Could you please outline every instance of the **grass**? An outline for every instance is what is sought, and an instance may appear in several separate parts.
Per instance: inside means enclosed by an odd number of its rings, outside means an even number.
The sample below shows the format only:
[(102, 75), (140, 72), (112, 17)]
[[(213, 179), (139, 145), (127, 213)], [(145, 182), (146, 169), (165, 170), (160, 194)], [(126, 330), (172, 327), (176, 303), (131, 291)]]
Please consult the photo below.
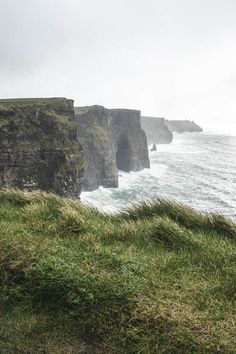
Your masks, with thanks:
[(53, 103), (51, 104), (59, 103), (63, 103), (65, 100), (65, 98), (59, 97), (52, 97), (50, 98), (22, 98), (4, 99), (0, 99), (0, 106), (25, 105), (42, 104), (46, 104)]
[(0, 317), (0, 354), (23, 353), (69, 354), (74, 353), (151, 353), (186, 354), (197, 353), (235, 353), (236, 344), (235, 305), (236, 277), (235, 260), (236, 224), (218, 214), (201, 214), (186, 206), (160, 199), (149, 204), (143, 203), (117, 215), (106, 215), (79, 202), (44, 193), (27, 193), (11, 190), (2, 190), (0, 194)]

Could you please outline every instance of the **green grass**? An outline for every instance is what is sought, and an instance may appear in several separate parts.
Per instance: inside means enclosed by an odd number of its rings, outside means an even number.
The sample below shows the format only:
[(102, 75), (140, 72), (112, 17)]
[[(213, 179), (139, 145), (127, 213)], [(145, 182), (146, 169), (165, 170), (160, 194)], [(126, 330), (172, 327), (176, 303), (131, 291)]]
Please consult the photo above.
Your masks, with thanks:
[(18, 191), (2, 190), (0, 194), (0, 317), (0, 354), (23, 353), (27, 354), (42, 353), (64, 354), (77, 353), (165, 353), (169, 354), (214, 353), (235, 353), (236, 344), (235, 305), (236, 277), (235, 261), (236, 224), (218, 214), (201, 214), (186, 206), (160, 199), (150, 204), (142, 203), (118, 215), (106, 215), (79, 202), (61, 198), (51, 194), (37, 193), (28, 194)]
[(53, 97), (51, 98), (22, 98), (4, 99), (0, 99), (0, 106), (5, 106), (26, 105), (41, 104), (45, 105), (44, 104), (54, 103), (52, 104), (59, 103), (63, 103), (65, 100), (65, 98), (59, 97)]

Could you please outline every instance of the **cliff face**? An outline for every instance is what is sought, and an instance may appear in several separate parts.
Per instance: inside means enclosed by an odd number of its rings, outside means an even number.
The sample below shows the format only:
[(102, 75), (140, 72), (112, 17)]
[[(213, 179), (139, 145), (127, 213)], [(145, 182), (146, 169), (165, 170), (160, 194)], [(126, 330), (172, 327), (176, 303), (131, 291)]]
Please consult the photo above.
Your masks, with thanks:
[(141, 123), (142, 129), (146, 132), (148, 144), (166, 144), (171, 143), (173, 139), (173, 135), (171, 131), (170, 131), (165, 123), (165, 119), (163, 118), (147, 117), (141, 117)]
[(183, 133), (184, 132), (201, 132), (203, 131), (201, 127), (196, 124), (195, 122), (187, 120), (165, 120), (165, 123), (171, 132)]
[(115, 145), (109, 130), (109, 117), (108, 110), (100, 106), (76, 108), (75, 109), (77, 124), (77, 135), (83, 147), (84, 165), (83, 190), (92, 190), (96, 189), (100, 186), (109, 187), (118, 187), (118, 171), (116, 166), (115, 153)]
[(85, 168), (83, 184), (84, 190), (94, 190), (100, 186), (109, 187), (118, 187), (118, 169), (128, 172), (131, 171), (138, 171), (144, 168), (150, 167), (148, 155), (146, 136), (141, 128), (140, 121), (140, 112), (135, 110), (115, 109), (110, 110), (100, 106), (93, 106), (91, 107), (81, 107), (75, 108), (77, 123), (77, 134), (83, 147)]
[(109, 112), (110, 129), (114, 140), (115, 141), (116, 159), (118, 169), (128, 172), (133, 171), (139, 171), (145, 168), (149, 168), (150, 166), (148, 155), (147, 139), (145, 133), (141, 127), (140, 115), (140, 111), (136, 110), (120, 109), (110, 109)]
[(81, 188), (81, 179), (83, 170), (82, 155), (82, 148), (77, 139), (75, 118), (74, 114), (73, 101), (62, 98), (54, 98), (50, 99), (31, 99), (9, 100), (0, 100), (0, 187), (15, 188), (30, 190), (38, 190), (51, 191), (61, 195), (75, 197), (79, 195)]

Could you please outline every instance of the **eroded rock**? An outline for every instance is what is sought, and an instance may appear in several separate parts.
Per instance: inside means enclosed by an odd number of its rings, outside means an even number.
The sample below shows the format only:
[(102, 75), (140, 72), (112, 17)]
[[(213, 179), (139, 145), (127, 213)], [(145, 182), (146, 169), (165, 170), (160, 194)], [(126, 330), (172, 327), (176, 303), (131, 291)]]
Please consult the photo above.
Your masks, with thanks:
[(77, 139), (75, 118), (74, 114), (73, 101), (62, 98), (52, 98), (50, 99), (36, 99), (0, 100), (0, 188), (17, 188), (29, 190), (37, 190), (50, 191), (65, 196), (76, 197), (80, 194), (81, 186), (81, 180), (83, 169), (82, 152), (82, 148)]
[(107, 109), (101, 106), (92, 106), (90, 107), (81, 107), (75, 108), (77, 123), (77, 133), (83, 147), (84, 152), (85, 174), (84, 172), (83, 188), (86, 190), (94, 190), (100, 186), (107, 187), (118, 187), (118, 169), (128, 172), (131, 171), (138, 171), (144, 168), (150, 167), (148, 155), (146, 136), (140, 125), (140, 112), (135, 110), (119, 109)]
[(156, 144), (153, 144), (152, 149), (151, 147), (150, 151), (157, 151), (157, 149)]

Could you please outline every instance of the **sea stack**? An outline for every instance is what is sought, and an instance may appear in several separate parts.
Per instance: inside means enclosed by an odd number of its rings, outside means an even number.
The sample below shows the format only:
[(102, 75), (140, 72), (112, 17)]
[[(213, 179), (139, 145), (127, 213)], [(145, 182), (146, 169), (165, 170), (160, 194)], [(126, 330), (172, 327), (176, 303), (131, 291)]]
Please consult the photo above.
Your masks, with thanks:
[(153, 151), (151, 152), (156, 151), (157, 151), (156, 143), (155, 145), (154, 143), (150, 151)]

